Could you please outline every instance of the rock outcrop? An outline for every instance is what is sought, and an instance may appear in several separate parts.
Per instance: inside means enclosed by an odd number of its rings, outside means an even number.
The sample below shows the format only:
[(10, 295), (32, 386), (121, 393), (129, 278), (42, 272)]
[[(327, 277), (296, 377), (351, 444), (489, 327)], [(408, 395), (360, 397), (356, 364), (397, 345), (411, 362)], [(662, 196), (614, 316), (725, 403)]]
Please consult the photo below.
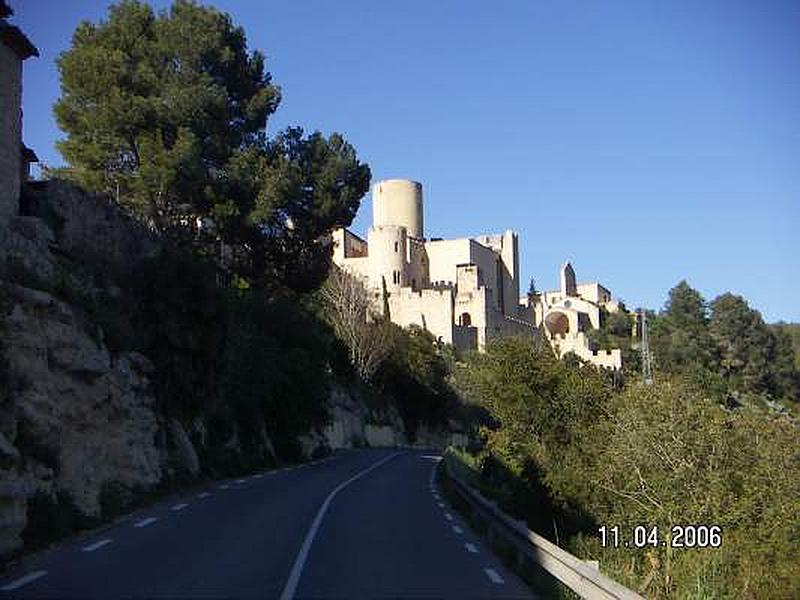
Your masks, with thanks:
[(145, 357), (136, 353), (125, 353), (112, 357), (100, 339), (96, 328), (84, 321), (75, 309), (45, 292), (0, 282), (0, 305), (3, 317), (0, 341), (7, 364), (8, 385), (2, 407), (0, 452), (3, 456), (0, 492), (0, 549), (8, 549), (19, 544), (18, 536), (24, 527), (24, 499), (39, 493), (50, 495), (65, 491), (79, 510), (86, 515), (99, 516), (102, 488), (112, 482), (133, 488), (153, 486), (161, 480), (161, 466), (155, 444), (157, 422), (148, 375), (154, 368)]
[(69, 183), (59, 180), (28, 182), (22, 199), (23, 214), (38, 218), (52, 228), (54, 241), (60, 252), (98, 269), (107, 270), (116, 275), (123, 275), (139, 262), (154, 255), (160, 246), (158, 239), (151, 231), (133, 218), (106, 195), (88, 193)]
[[(54, 292), (61, 288), (93, 293), (91, 274), (80, 268), (84, 263), (116, 275), (156, 251), (158, 243), (149, 231), (137, 224), (107, 198), (84, 193), (65, 182), (53, 181), (29, 183), (23, 198), (23, 216), (13, 217), (0, 231), (0, 439), (0, 556), (20, 546), (20, 534), (26, 526), (26, 507), (34, 496), (48, 497), (55, 503), (65, 497), (82, 515), (97, 516), (101, 513), (101, 496), (110, 484), (133, 489), (145, 489), (160, 482), (164, 469), (156, 448), (157, 416), (149, 379), (154, 367), (143, 355), (127, 351), (113, 356), (103, 342), (103, 331), (88, 319), (80, 308), (58, 299)], [(191, 464), (191, 455), (184, 444), (181, 449)]]
[(466, 446), (468, 439), (467, 433), (461, 432), (458, 423), (452, 422), (448, 424), (448, 428), (437, 430), (422, 424), (411, 436), (406, 429), (400, 414), (394, 406), (389, 405), (379, 410), (369, 408), (348, 390), (340, 387), (334, 387), (327, 401), (327, 405), (330, 421), (322, 431), (310, 433), (300, 439), (302, 450), (305, 456), (310, 457), (324, 450), (346, 449), (365, 446), (376, 447), (392, 447), (409, 446), (439, 448), (443, 449), (449, 445)]

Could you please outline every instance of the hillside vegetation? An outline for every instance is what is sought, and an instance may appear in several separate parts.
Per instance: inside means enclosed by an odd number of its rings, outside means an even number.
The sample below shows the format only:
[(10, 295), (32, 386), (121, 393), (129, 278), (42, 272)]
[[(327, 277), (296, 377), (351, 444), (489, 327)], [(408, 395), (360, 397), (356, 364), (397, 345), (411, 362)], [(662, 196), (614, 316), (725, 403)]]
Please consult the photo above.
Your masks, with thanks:
[[(673, 289), (663, 312), (650, 315), (656, 361), (655, 382), (649, 386), (641, 382), (636, 363), (627, 365), (624, 381), (573, 360), (556, 361), (546, 344), (510, 339), (492, 344), (486, 354), (473, 356), (456, 368), (455, 380), (463, 395), (490, 412), (492, 423), (481, 429), (482, 449), (462, 458), (472, 465), (483, 492), (500, 500), (507, 510), (526, 519), (530, 527), (582, 557), (599, 560), (603, 571), (650, 598), (792, 598), (800, 596), (800, 573), (795, 566), (800, 544), (800, 428), (793, 414), (797, 407), (797, 376), (791, 348), (781, 331), (773, 332), (742, 298), (726, 294), (711, 303), (710, 316), (700, 295), (683, 282)], [(673, 526), (702, 525), (721, 527), (722, 542), (719, 548), (671, 548), (667, 543)], [(659, 546), (602, 548), (598, 528), (619, 526), (621, 539), (633, 543), (634, 527), (659, 528)]]

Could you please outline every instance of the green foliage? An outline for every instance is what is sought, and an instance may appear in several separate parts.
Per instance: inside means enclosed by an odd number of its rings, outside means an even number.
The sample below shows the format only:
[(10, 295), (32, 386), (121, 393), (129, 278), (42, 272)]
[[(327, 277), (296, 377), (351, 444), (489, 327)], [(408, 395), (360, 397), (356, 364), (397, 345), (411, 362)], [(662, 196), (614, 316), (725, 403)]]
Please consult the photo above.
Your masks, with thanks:
[(246, 290), (230, 293), (227, 299), (226, 335), (221, 355), (221, 374), (219, 384), (219, 403), (233, 412), (243, 434), (252, 437), (258, 436), (257, 426), (263, 424), (280, 456), (296, 458), (299, 450), (296, 444), (298, 436), (325, 422), (327, 416), (324, 403), (329, 389), (328, 358), (328, 340), (324, 326), (290, 296), (277, 297), (265, 302), (261, 292)]
[(370, 167), (359, 162), (352, 146), (338, 133), (325, 138), (319, 131), (307, 136), (298, 128), (290, 128), (269, 141), (265, 130), (267, 119), (279, 105), (280, 93), (265, 70), (263, 53), (248, 51), (244, 32), (228, 15), (187, 0), (176, 0), (170, 9), (156, 15), (149, 6), (136, 0), (124, 0), (112, 6), (107, 20), (98, 24), (84, 22), (74, 33), (71, 47), (58, 58), (63, 93), (54, 109), (59, 126), (68, 135), (58, 146), (70, 166), (58, 174), (90, 190), (108, 193), (150, 225), (180, 242), (193, 244), (212, 257), (218, 253), (220, 241), (227, 244), (228, 266), (236, 275), (258, 285), (275, 281), (302, 292), (319, 286), (328, 270), (331, 251), (322, 238), (332, 229), (350, 224), (369, 185)]
[(715, 361), (715, 346), (708, 329), (708, 307), (701, 295), (684, 280), (670, 290), (665, 308), (657, 318), (649, 320), (651, 345), (659, 368), (666, 372), (673, 373), (692, 367), (713, 368)]
[[(557, 535), (549, 520), (558, 524), (562, 542), (578, 555), (600, 560), (603, 570), (635, 590), (643, 586), (646, 597), (790, 598), (800, 593), (800, 575), (794, 567), (800, 536), (800, 429), (795, 419), (755, 408), (726, 409), (701, 381), (661, 377), (653, 387), (634, 382), (621, 392), (611, 391), (602, 376), (588, 366), (572, 367), (532, 344), (516, 340), (506, 340), (490, 346), (485, 356), (475, 356), (459, 383), (492, 414), (494, 425), (484, 430), (485, 448), (473, 461), (480, 475), (480, 486), (549, 539)], [(719, 525), (723, 531), (723, 545), (720, 549), (600, 548), (596, 527), (617, 525), (629, 536), (636, 525), (658, 526), (664, 536), (673, 525)]]
[(220, 292), (216, 285), (217, 272), (213, 265), (180, 250), (168, 249), (136, 271), (127, 283), (129, 328), (136, 334), (136, 348), (148, 357), (157, 367), (155, 375), (156, 394), (162, 409), (165, 413), (182, 417), (201, 415), (213, 401), (218, 365), (218, 350), (222, 343), (224, 332), (222, 328), (224, 309)]
[[(777, 336), (787, 338), (793, 353), (795, 368), (800, 371), (800, 324), (796, 323), (790, 323), (780, 322), (770, 326)], [(787, 341), (782, 341), (781, 345), (785, 346)], [(788, 349), (783, 351), (788, 353)]]
[(350, 225), (360, 205), (360, 199), (367, 192), (371, 176), (369, 167), (359, 162), (354, 149), (337, 133), (326, 139), (319, 131), (305, 137), (301, 128), (290, 128), (268, 143), (256, 162), (256, 171), (252, 174), (254, 163), (242, 167), (252, 173), (248, 178), (252, 187), (237, 197), (252, 199), (252, 203), (245, 204), (242, 213), (246, 220), (231, 218), (222, 223), (224, 237), (233, 242), (244, 240), (247, 245), (249, 276), (253, 278), (277, 279), (296, 291), (310, 291), (318, 287), (327, 275), (330, 265), (330, 249), (327, 243), (327, 233), (336, 228)]
[(623, 353), (623, 365), (627, 371), (632, 371), (637, 364), (635, 353), (632, 352), (632, 334), (634, 322), (634, 316), (629, 313), (621, 311), (610, 313), (601, 309), (600, 328), (589, 330), (588, 337), (593, 348), (599, 350), (610, 350), (614, 348), (620, 348)]
[(791, 391), (793, 366), (790, 346), (782, 339), (780, 345), (775, 333), (768, 328), (757, 311), (751, 309), (743, 298), (728, 293), (719, 297), (712, 302), (711, 334), (718, 347), (720, 357), (719, 370), (731, 387), (747, 393), (782, 395)]
[[(71, 48), (57, 59), (63, 94), (55, 106), (56, 120), (68, 136), (58, 146), (71, 168), (67, 173), (85, 188), (118, 195), (122, 203), (162, 228), (185, 212), (203, 214), (217, 201), (218, 173), (225, 170), (238, 153), (253, 145), (280, 101), (280, 93), (264, 69), (264, 56), (259, 52), (248, 53), (243, 29), (234, 26), (229, 16), (186, 0), (177, 0), (169, 11), (156, 15), (147, 4), (134, 0), (124, 0), (110, 7), (108, 20), (96, 25), (84, 21), (74, 33)], [(190, 210), (179, 207), (190, 203)]]
[[(578, 468), (588, 458), (574, 451), (576, 435), (582, 437), (592, 430), (608, 401), (611, 389), (605, 376), (590, 366), (574, 368), (556, 358), (539, 343), (517, 338), (508, 338), (490, 344), (486, 354), (474, 356), (466, 376), (471, 394), (477, 396), (499, 426), (494, 432), (486, 431), (488, 451), (517, 477), (533, 465), (545, 481), (557, 482), (564, 474), (565, 462)], [(563, 488), (563, 492), (555, 495), (560, 500), (584, 497), (589, 491)], [(552, 486), (556, 490), (562, 490), (561, 484)]]
[(391, 351), (379, 368), (374, 381), (381, 393), (393, 400), (404, 422), (406, 430), (412, 437), (421, 423), (437, 426), (445, 425), (449, 412), (455, 402), (455, 398), (448, 382), (449, 368), (444, 356), (435, 339), (428, 331), (413, 326), (406, 330), (389, 323), (390, 331), (389, 343)]
[(656, 365), (661, 374), (680, 374), (696, 382), (704, 382), (706, 388), (716, 396), (730, 402), (746, 401), (755, 399), (797, 402), (800, 397), (800, 373), (796, 365), (796, 357), (791, 339), (784, 330), (766, 325), (758, 312), (750, 308), (744, 298), (727, 293), (716, 298), (707, 306), (701, 295), (684, 281), (671, 290), (664, 310), (658, 315), (649, 316), (651, 339)]

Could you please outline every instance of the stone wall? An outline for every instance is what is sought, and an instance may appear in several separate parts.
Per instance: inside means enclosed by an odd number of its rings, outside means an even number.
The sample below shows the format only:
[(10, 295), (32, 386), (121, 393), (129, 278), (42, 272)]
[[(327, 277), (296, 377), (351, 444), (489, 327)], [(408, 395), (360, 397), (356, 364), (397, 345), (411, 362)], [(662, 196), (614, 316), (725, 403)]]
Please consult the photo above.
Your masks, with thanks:
[(14, 51), (4, 44), (0, 42), (0, 226), (4, 225), (10, 217), (17, 214), (20, 188), (21, 166), (21, 96), (22, 62)]

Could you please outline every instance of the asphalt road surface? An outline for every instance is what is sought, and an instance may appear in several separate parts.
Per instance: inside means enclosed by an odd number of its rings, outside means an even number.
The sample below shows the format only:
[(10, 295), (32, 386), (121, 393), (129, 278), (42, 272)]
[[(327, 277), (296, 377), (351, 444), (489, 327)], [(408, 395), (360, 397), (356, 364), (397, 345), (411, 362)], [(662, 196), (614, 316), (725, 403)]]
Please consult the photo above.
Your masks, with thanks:
[(312, 464), (217, 482), (130, 515), (123, 521), (30, 558), (0, 579), (0, 600), (8, 598), (256, 598), (264, 599), (317, 598), (531, 598), (531, 592), (516, 576), (512, 575), (447, 505), (431, 478), (438, 456), (415, 450), (367, 450), (342, 453)]

